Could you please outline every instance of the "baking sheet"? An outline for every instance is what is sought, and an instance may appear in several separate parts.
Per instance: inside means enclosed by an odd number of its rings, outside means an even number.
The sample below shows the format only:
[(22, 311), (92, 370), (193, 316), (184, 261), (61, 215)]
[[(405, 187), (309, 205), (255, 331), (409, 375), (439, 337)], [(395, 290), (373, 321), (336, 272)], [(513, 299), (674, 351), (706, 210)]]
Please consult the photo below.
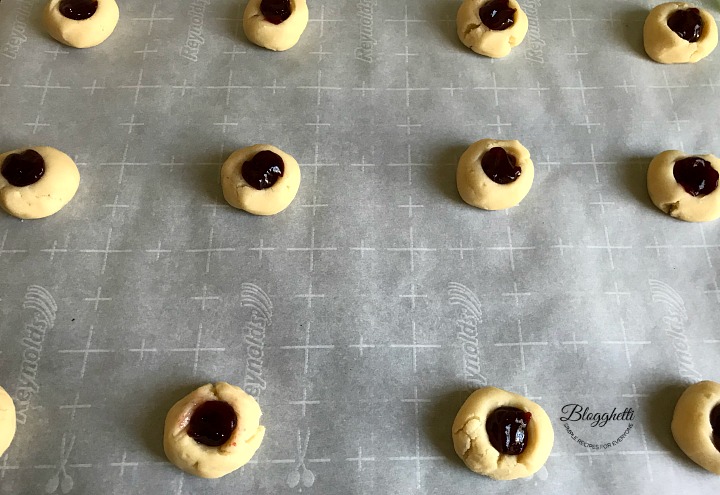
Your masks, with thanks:
[[(505, 60), (486, 60), (461, 47), (453, 29), (458, 1), (312, 1), (310, 23), (297, 48), (274, 54), (252, 46), (241, 32), (241, 1), (122, 1), (120, 23), (110, 40), (95, 49), (79, 51), (60, 46), (43, 33), (39, 20), (43, 2), (4, 0), (0, 4), (0, 101), (3, 151), (33, 144), (56, 146), (76, 158), (83, 176), (80, 191), (69, 207), (47, 220), (26, 222), (0, 216), (0, 381), (16, 400), (20, 421), (15, 442), (0, 460), (0, 493), (445, 493), (561, 493), (711, 493), (719, 482), (686, 459), (674, 444), (668, 428), (673, 406), (683, 386), (701, 378), (718, 380), (720, 295), (716, 273), (720, 260), (718, 224), (692, 225), (672, 220), (651, 207), (643, 178), (650, 158), (666, 148), (718, 153), (720, 143), (715, 128), (720, 97), (717, 54), (692, 66), (661, 66), (644, 57), (640, 31), (650, 2), (523, 1), (531, 25), (527, 40)], [(160, 444), (164, 415), (174, 402), (200, 384), (221, 379), (243, 386), (260, 400), (268, 435), (252, 463), (227, 478), (210, 482), (186, 476), (165, 461)], [(472, 388), (488, 383), (535, 398), (554, 420), (555, 448), (545, 467), (530, 480), (500, 483), (471, 474), (453, 453), (449, 432), (454, 413)], [(530, 150), (536, 165), (535, 186), (520, 208), (487, 214), (462, 204), (454, 185), (454, 166), (469, 143), (486, 137), (517, 138)], [(303, 183), (293, 207), (274, 218), (253, 218), (224, 204), (218, 182), (219, 165), (233, 149), (267, 141), (294, 155), (302, 165)], [(580, 446), (560, 420), (568, 403), (600, 411), (634, 409), (633, 427), (618, 446), (597, 449)], [(600, 445), (621, 437), (631, 421), (615, 421), (601, 428), (582, 422), (566, 422), (579, 440)], [(716, 3), (701, 2), (717, 16)]]

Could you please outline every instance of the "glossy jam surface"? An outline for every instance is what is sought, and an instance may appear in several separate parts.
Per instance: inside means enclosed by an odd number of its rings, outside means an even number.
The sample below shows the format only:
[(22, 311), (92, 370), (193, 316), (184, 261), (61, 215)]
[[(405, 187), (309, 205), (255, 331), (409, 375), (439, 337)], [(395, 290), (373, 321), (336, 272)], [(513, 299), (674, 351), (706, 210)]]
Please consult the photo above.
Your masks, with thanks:
[(712, 167), (711, 163), (699, 157), (689, 157), (675, 162), (673, 172), (675, 180), (685, 189), (687, 193), (695, 197), (708, 195), (717, 189), (720, 176), (716, 170)]
[(187, 432), (189, 436), (199, 443), (211, 447), (218, 447), (227, 442), (237, 425), (237, 415), (233, 407), (225, 401), (207, 401), (199, 406), (194, 412), (190, 420)]
[(292, 13), (292, 8), (290, 0), (262, 0), (260, 7), (261, 12), (267, 21), (273, 24), (278, 25), (288, 19)]
[(480, 18), (484, 25), (488, 27), (489, 29), (498, 31), (507, 29), (513, 25), (516, 9), (510, 7), (508, 0), (491, 0), (480, 8)]
[(15, 153), (8, 155), (2, 163), (1, 172), (3, 177), (12, 185), (16, 187), (23, 187), (31, 185), (39, 181), (45, 173), (45, 164), (44, 160), (40, 154), (32, 149), (29, 149), (21, 153)]
[(681, 38), (689, 42), (697, 42), (700, 38), (702, 34), (704, 25), (699, 9), (695, 8), (688, 8), (690, 9), (678, 10), (669, 16), (667, 23), (669, 28), (673, 31)]
[(93, 16), (97, 10), (98, 6), (98, 0), (62, 0), (59, 5), (59, 12), (65, 17), (74, 20), (86, 20)]
[(720, 404), (715, 406), (712, 410), (710, 414), (710, 421), (712, 429), (712, 434), (713, 442), (716, 448), (720, 451)]
[(485, 173), (490, 179), (496, 183), (503, 185), (511, 183), (518, 179), (522, 172), (521, 168), (516, 165), (516, 158), (512, 155), (506, 152), (504, 148), (498, 147), (489, 149), (482, 157), (481, 165)]
[(284, 164), (282, 158), (272, 151), (266, 150), (258, 153), (251, 159), (245, 162), (242, 167), (241, 172), (243, 179), (252, 187), (259, 190), (268, 189), (274, 185), (284, 173)]
[(528, 442), (528, 435), (527, 428), (532, 416), (531, 413), (512, 407), (501, 407), (494, 410), (489, 416), (486, 422), (486, 430), (491, 444), (499, 453), (507, 455), (520, 455), (525, 449)]

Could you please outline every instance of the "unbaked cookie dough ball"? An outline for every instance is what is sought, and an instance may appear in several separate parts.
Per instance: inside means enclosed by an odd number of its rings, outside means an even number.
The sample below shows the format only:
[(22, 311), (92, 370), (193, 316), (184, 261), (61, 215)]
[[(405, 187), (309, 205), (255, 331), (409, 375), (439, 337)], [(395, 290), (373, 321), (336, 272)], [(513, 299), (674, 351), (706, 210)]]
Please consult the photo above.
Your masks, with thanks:
[(9, 394), (0, 386), (0, 456), (3, 455), (10, 445), (14, 437), (16, 430), (16, 413), (13, 401)]
[(266, 429), (259, 424), (262, 412), (256, 400), (240, 388), (223, 382), (213, 384), (208, 384), (197, 389), (176, 403), (167, 414), (164, 435), (164, 449), (167, 457), (176, 466), (186, 472), (204, 478), (217, 478), (227, 475), (248, 463), (260, 446)]
[(470, 205), (487, 210), (501, 210), (516, 206), (523, 200), (530, 190), (534, 179), (534, 167), (528, 150), (518, 141), (483, 139), (471, 145), (460, 158), (457, 173), (457, 186), (462, 199)]
[(694, 63), (708, 56), (716, 47), (718, 43), (718, 32), (714, 18), (706, 11), (684, 2), (669, 2), (657, 6), (651, 10), (645, 22), (643, 33), (645, 50), (650, 57), (657, 62), (666, 64), (687, 63)]
[(485, 387), (474, 391), (460, 409), (453, 423), (452, 432), (455, 451), (462, 459), (468, 468), (477, 473), (499, 480), (509, 480), (531, 476), (543, 466), (548, 458), (554, 442), (554, 433), (550, 419), (541, 406), (522, 396), (493, 387)]
[(68, 155), (54, 148), (42, 146), (15, 150), (0, 155), (0, 206), (11, 215), (23, 219), (37, 219), (49, 216), (59, 211), (73, 198), (79, 187), (80, 177), (76, 164)]
[(97, 46), (108, 38), (114, 30), (119, 20), (119, 9), (115, 0), (50, 0), (45, 9), (44, 16), (44, 23), (49, 34), (58, 41), (66, 45), (77, 48), (87, 48)]
[(274, 215), (286, 209), (294, 199), (299, 189), (301, 178), (300, 166), (293, 157), (273, 146), (260, 144), (241, 149), (233, 153), (221, 167), (221, 182), (224, 196), (229, 205), (256, 215)]
[(507, 56), (512, 48), (520, 44), (524, 39), (528, 30), (528, 19), (516, 0), (464, 0), (457, 13), (457, 29), (458, 35), (463, 44), (479, 54), (494, 58), (499, 58)]
[(309, 18), (309, 11), (305, 0), (249, 0), (243, 16), (243, 27), (246, 35), (250, 41), (259, 46), (275, 51), (285, 51), (296, 45), (308, 24)]
[(671, 430), (676, 443), (687, 456), (700, 466), (713, 473), (720, 475), (720, 384), (712, 381), (703, 381), (688, 387), (679, 399), (676, 405), (671, 425)]
[(720, 194), (718, 187), (720, 160), (713, 155), (688, 155), (678, 150), (669, 150), (660, 154), (653, 159), (648, 169), (647, 184), (649, 194), (652, 201), (660, 210), (673, 217), (690, 222), (705, 222), (714, 220), (720, 217)]

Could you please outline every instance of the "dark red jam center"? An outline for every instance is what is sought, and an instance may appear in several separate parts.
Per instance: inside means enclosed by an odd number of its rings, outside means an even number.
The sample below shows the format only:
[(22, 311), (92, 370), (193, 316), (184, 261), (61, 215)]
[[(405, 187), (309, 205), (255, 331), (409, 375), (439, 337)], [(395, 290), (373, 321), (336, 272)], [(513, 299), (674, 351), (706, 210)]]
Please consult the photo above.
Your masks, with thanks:
[(689, 157), (675, 162), (673, 171), (675, 180), (685, 189), (687, 193), (693, 196), (704, 196), (709, 194), (717, 189), (720, 176), (718, 172), (712, 167), (711, 163), (699, 157)]
[(482, 167), (485, 173), (490, 179), (499, 184), (503, 185), (511, 183), (518, 179), (522, 172), (521, 168), (516, 165), (516, 158), (501, 147), (495, 147), (487, 151), (483, 156), (481, 160)]
[(480, 8), (480, 18), (484, 25), (490, 29), (499, 31), (507, 29), (513, 25), (516, 9), (510, 7), (508, 0), (491, 0)]
[(44, 160), (40, 154), (32, 149), (29, 149), (21, 153), (13, 153), (6, 157), (2, 165), (1, 172), (3, 177), (12, 185), (16, 187), (23, 187), (31, 185), (39, 181), (45, 173), (45, 164)]
[(59, 5), (59, 11), (66, 18), (79, 21), (87, 19), (93, 16), (97, 10), (98, 6), (98, 0), (62, 0)]
[(700, 38), (702, 34), (704, 25), (699, 9), (695, 8), (688, 8), (690, 9), (678, 10), (669, 16), (667, 23), (668, 27), (683, 39), (689, 42), (697, 42)]
[(710, 414), (710, 421), (712, 429), (712, 434), (713, 442), (716, 448), (716, 449), (720, 451), (720, 404), (714, 407)]
[(242, 165), (241, 172), (243, 179), (252, 187), (259, 190), (268, 189), (274, 185), (284, 173), (284, 164), (282, 158), (272, 151), (266, 150), (258, 153), (251, 159)]
[(267, 21), (273, 24), (278, 25), (288, 19), (292, 13), (292, 9), (290, 0), (262, 0), (260, 7), (261, 12)]
[(211, 447), (218, 447), (226, 443), (236, 427), (237, 423), (237, 415), (233, 407), (225, 401), (208, 401), (199, 406), (192, 415), (187, 432), (189, 436), (199, 443)]
[(486, 430), (488, 434), (491, 445), (499, 452), (506, 455), (519, 455), (525, 450), (528, 440), (528, 435), (527, 428), (532, 416), (531, 413), (512, 407), (501, 407), (494, 410), (489, 416), (486, 422)]

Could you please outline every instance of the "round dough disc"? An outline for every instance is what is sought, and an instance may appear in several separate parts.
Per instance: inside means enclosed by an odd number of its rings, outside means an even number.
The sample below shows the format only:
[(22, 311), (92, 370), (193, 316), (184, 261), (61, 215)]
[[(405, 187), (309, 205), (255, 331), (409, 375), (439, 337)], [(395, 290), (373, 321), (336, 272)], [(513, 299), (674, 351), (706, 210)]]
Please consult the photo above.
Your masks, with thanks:
[(83, 20), (75, 20), (67, 18), (60, 13), (59, 7), (61, 0), (50, 0), (45, 9), (43, 17), (43, 21), (47, 31), (56, 40), (66, 45), (76, 48), (88, 48), (96, 46), (103, 42), (112, 34), (119, 20), (119, 9), (115, 0), (98, 0), (98, 6), (96, 11), (90, 18)]
[[(218, 478), (226, 475), (247, 464), (261, 445), (266, 429), (259, 424), (261, 415), (260, 407), (253, 397), (244, 392), (241, 388), (222, 382), (214, 384), (208, 384), (197, 389), (176, 403), (168, 412), (165, 423), (164, 438), (164, 449), (167, 457), (174, 465), (186, 472), (204, 478)], [(218, 447), (209, 447), (197, 442), (187, 434), (187, 428), (193, 413), (198, 406), (208, 401), (219, 401), (229, 403), (234, 409), (237, 416), (237, 426), (225, 444)]]
[[(516, 206), (523, 200), (531, 189), (534, 178), (534, 166), (528, 150), (517, 140), (509, 141), (484, 139), (473, 144), (464, 152), (459, 161), (457, 172), (457, 184), (458, 190), (463, 200), (470, 205), (487, 210), (502, 210)], [(494, 147), (501, 147), (516, 158), (516, 165), (521, 168), (521, 174), (515, 181), (508, 184), (499, 184), (488, 178), (481, 165), (481, 159), (484, 154)]]
[(720, 453), (713, 443), (710, 419), (710, 413), (720, 402), (720, 383), (709, 381), (703, 381), (688, 387), (678, 400), (675, 408), (671, 425), (672, 434), (678, 446), (693, 461), (710, 472), (720, 475)]
[(49, 147), (41, 146), (30, 148), (23, 148), (0, 154), (0, 166), (9, 155), (31, 149), (37, 152), (43, 157), (45, 164), (45, 171), (40, 180), (33, 184), (23, 187), (12, 186), (0, 173), (0, 206), (11, 215), (23, 219), (37, 219), (49, 216), (59, 211), (73, 198), (79, 187), (80, 177), (76, 164), (68, 155), (56, 149)]
[(705, 222), (714, 220), (720, 217), (720, 187), (716, 188), (713, 192), (704, 196), (693, 196), (687, 193), (683, 187), (675, 181), (674, 172), (675, 162), (691, 156), (696, 156), (709, 162), (716, 171), (720, 172), (720, 159), (712, 155), (691, 155), (675, 150), (669, 150), (661, 153), (652, 160), (648, 169), (647, 182), (648, 191), (651, 199), (655, 206), (670, 216), (689, 222)]
[[(554, 442), (554, 433), (550, 419), (541, 406), (522, 396), (493, 387), (485, 387), (474, 391), (460, 409), (452, 425), (452, 434), (455, 451), (469, 469), (477, 473), (499, 480), (509, 480), (531, 476), (543, 466), (548, 458)], [(505, 455), (497, 451), (490, 442), (485, 425), (488, 416), (496, 409), (503, 406), (517, 408), (531, 413), (532, 417), (528, 424), (526, 449), (519, 455)]]
[[(657, 62), (665, 64), (694, 63), (708, 56), (716, 47), (718, 43), (718, 35), (717, 26), (712, 15), (705, 10), (683, 2), (669, 2), (657, 6), (652, 9), (646, 19), (643, 30), (644, 45), (647, 55)], [(696, 42), (690, 42), (677, 35), (667, 24), (668, 17), (678, 10), (685, 10), (691, 8), (698, 8), (704, 25), (700, 39)]]
[[(296, 160), (288, 154), (271, 145), (261, 144), (237, 150), (226, 161), (221, 168), (221, 182), (224, 196), (229, 205), (256, 215), (268, 216), (277, 214), (284, 210), (291, 204), (298, 192), (301, 180), (300, 168)], [(248, 184), (243, 178), (241, 171), (243, 164), (261, 151), (270, 150), (282, 158), (285, 169), (283, 174), (272, 187), (261, 190), (256, 189)]]
[(13, 401), (9, 394), (0, 386), (0, 456), (2, 456), (10, 445), (14, 437), (16, 430), (16, 413)]
[(309, 19), (309, 11), (305, 0), (290, 0), (292, 12), (289, 18), (277, 25), (267, 21), (260, 10), (261, 0), (249, 0), (244, 12), (243, 21), (244, 32), (249, 40), (256, 45), (275, 51), (285, 51), (296, 45), (307, 26)]
[(494, 58), (501, 58), (507, 56), (512, 48), (520, 44), (524, 39), (528, 30), (528, 18), (516, 0), (509, 0), (509, 7), (516, 9), (513, 25), (504, 30), (492, 30), (483, 24), (480, 18), (480, 7), (492, 0), (464, 0), (457, 13), (457, 33), (463, 44), (479, 54)]

